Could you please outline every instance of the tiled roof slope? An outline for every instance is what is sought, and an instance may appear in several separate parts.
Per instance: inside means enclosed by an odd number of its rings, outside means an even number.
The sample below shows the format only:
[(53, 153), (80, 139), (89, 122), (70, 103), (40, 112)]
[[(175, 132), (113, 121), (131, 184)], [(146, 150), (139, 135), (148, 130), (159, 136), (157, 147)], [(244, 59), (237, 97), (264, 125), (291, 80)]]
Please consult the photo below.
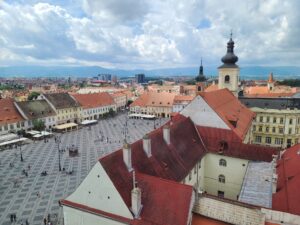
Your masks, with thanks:
[[(252, 121), (256, 114), (250, 110), (242, 104), (239, 101), (227, 88), (209, 92), (204, 92), (200, 93), (200, 94), (208, 104), (223, 120), (239, 137), (243, 140), (247, 133), (251, 125)], [(235, 123), (235, 125), (232, 124)]]
[(144, 107), (146, 106), (151, 107), (151, 106), (158, 107), (171, 107), (173, 104), (174, 99), (176, 94), (174, 93), (164, 92), (160, 92), (148, 91), (150, 92), (145, 92), (129, 106), (132, 107), (137, 106)]
[[(143, 149), (142, 140), (136, 142), (131, 144), (132, 156), (132, 164), (135, 171), (157, 177), (180, 182), (185, 178), (196, 163), (200, 160), (204, 153), (204, 148), (199, 138), (196, 130), (192, 122), (189, 118), (183, 118), (181, 119), (171, 125), (171, 145), (167, 145), (163, 139), (162, 129), (158, 129), (148, 135), (151, 140), (151, 145), (152, 155), (149, 159)], [(128, 178), (128, 170), (123, 160), (122, 149), (119, 150), (100, 159), (101, 164), (104, 168), (127, 205), (130, 206), (130, 192), (128, 192), (132, 186), (132, 182)]]
[[(268, 162), (272, 161), (272, 155), (279, 154), (276, 148), (267, 147), (251, 144), (246, 144), (242, 143), (241, 139), (231, 130), (216, 128), (197, 126), (197, 129), (205, 145), (208, 152), (212, 153), (221, 154), (226, 156), (244, 159), (256, 161), (263, 161)], [(223, 142), (225, 141), (227, 146), (223, 149), (221, 146), (221, 142), (225, 143)]]
[(11, 98), (7, 98), (5, 99), (0, 99), (0, 125), (9, 124), (19, 122), (24, 120), (23, 118), (17, 110), (14, 104), (14, 100)]
[(282, 211), (294, 214), (300, 215), (300, 193), (299, 189), (300, 185), (300, 144), (297, 144), (286, 150), (285, 151), (282, 156), (277, 162), (277, 172), (278, 176), (277, 185), (277, 190), (275, 194), (273, 194), (272, 204), (272, 208), (275, 210)]
[(16, 102), (16, 104), (22, 111), (28, 119), (33, 119), (42, 118), (50, 116), (54, 116), (55, 114), (54, 110), (51, 107), (46, 100), (33, 100), (35, 101), (30, 101)]
[(78, 107), (79, 105), (79, 103), (72, 97), (67, 93), (53, 93), (49, 94), (44, 94), (44, 95), (53, 105), (56, 109), (60, 109), (69, 108)]
[(101, 92), (99, 93), (81, 94), (72, 94), (72, 95), (80, 104), (84, 109), (91, 108), (95, 108), (103, 106), (110, 105), (114, 104), (114, 101), (112, 97), (109, 93), (105, 92)]

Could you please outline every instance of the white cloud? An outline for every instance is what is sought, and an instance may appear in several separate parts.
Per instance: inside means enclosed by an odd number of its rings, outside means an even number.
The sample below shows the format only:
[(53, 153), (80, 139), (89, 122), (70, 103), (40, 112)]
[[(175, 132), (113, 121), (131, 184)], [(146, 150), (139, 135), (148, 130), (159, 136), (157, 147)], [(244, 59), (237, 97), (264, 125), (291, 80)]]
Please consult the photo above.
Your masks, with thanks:
[(293, 65), (297, 63), (300, 55), (300, 16), (299, 12), (300, 4), (297, 0), (248, 0), (244, 1), (236, 0), (229, 0), (220, 4), (220, 1), (204, 0), (168, 0), (164, 1), (128, 0), (97, 1), (91, 0), (73, 1), (75, 0), (61, 1), (52, 0), (42, 3), (33, 0), (27, 1), (20, 0), (13, 3), (5, 2), (0, 3), (0, 60), (0, 65), (40, 64), (47, 65), (99, 65), (118, 68), (153, 68), (193, 66), (198, 65), (202, 56), (206, 64), (217, 66), (221, 63), (220, 59), (225, 53), (230, 29), (233, 29), (234, 37), (236, 44), (236, 54), (240, 57), (239, 65)]

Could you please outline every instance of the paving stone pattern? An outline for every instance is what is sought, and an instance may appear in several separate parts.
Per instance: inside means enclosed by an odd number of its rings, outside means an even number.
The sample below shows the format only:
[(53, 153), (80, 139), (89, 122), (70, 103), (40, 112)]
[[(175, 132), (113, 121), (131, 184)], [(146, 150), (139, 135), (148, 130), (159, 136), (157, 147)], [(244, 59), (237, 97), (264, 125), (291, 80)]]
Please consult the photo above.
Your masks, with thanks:
[[(20, 150), (16, 148), (2, 151), (0, 153), (0, 225), (19, 224), (25, 224), (26, 218), (30, 225), (43, 225), (43, 220), (49, 213), (53, 225), (58, 224), (63, 224), (62, 209), (58, 204), (59, 200), (64, 198), (71, 194), (86, 176), (99, 157), (121, 148), (125, 135), (128, 142), (131, 143), (143, 137), (143, 135), (154, 129), (154, 121), (135, 119), (128, 119), (127, 114), (119, 114), (113, 118), (104, 120), (100, 120), (98, 124), (60, 135), (61, 139), (60, 147), (61, 151), (61, 166), (66, 170), (59, 172), (58, 145), (52, 137), (45, 144), (44, 140), (38, 141), (22, 146), (21, 150), (23, 155), (24, 161), (20, 162)], [(62, 151), (72, 145), (79, 147), (79, 157), (69, 157), (68, 151)], [(165, 123), (168, 119), (158, 119), (155, 126), (157, 127)], [(10, 223), (10, 214), (16, 214), (16, 222)], [(47, 171), (47, 176), (41, 176), (42, 171)], [(74, 172), (70, 175), (66, 173), (70, 171)], [(23, 171), (27, 171), (28, 177)], [(124, 127), (127, 122), (127, 128)]]

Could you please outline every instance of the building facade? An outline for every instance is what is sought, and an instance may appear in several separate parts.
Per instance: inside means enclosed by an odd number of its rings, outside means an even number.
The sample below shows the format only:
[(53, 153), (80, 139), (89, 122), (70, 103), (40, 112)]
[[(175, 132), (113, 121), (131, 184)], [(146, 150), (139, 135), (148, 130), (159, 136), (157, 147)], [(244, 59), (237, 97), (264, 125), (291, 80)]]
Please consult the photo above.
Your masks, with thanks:
[(118, 111), (122, 109), (126, 109), (125, 108), (127, 104), (127, 100), (128, 101), (126, 93), (120, 92), (114, 92), (116, 93), (111, 93), (111, 95), (116, 105), (117, 112)]
[(256, 113), (256, 118), (253, 122), (251, 137), (251, 142), (255, 144), (265, 145), (270, 146), (277, 147), (282, 149), (287, 148), (294, 145), (298, 143), (300, 139), (300, 99), (294, 98), (242, 98), (241, 96), (240, 100), (243, 104)]

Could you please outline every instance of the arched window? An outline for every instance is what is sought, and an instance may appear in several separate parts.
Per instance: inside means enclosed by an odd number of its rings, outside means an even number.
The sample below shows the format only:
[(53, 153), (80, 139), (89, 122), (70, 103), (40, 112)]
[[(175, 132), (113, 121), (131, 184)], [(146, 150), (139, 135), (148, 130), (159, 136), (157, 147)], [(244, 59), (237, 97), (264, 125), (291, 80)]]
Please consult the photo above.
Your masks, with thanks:
[(225, 77), (225, 81), (224, 79), (225, 83), (229, 83), (230, 81), (230, 77), (231, 76), (227, 75)]
[(220, 183), (225, 183), (225, 176), (223, 175), (219, 175), (218, 179)]
[(225, 159), (220, 159), (219, 161), (219, 165), (222, 166), (226, 167), (227, 165), (227, 163)]

